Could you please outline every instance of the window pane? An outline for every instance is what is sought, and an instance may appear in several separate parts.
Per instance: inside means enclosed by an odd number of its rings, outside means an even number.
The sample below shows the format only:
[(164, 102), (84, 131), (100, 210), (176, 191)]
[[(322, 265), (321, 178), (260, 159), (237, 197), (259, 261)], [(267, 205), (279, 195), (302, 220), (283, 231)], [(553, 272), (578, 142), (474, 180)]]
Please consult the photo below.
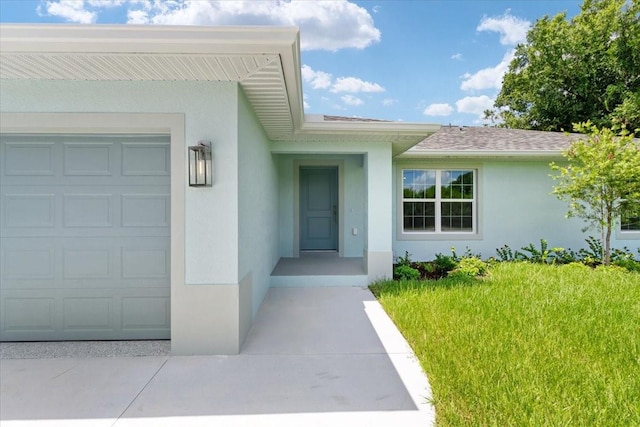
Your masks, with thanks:
[(431, 170), (403, 170), (403, 194), (405, 199), (410, 198), (435, 198), (435, 171)]
[(464, 171), (463, 178), (463, 184), (472, 186), (474, 182), (473, 181), (473, 171)]
[(403, 205), (404, 209), (403, 216), (404, 231), (435, 231), (435, 203), (431, 202), (404, 202)]
[(409, 202), (404, 202), (403, 204), (404, 208), (404, 212), (405, 216), (413, 216), (414, 212), (414, 207), (415, 203)]
[(472, 206), (472, 202), (441, 202), (441, 232), (472, 231), (473, 227)]
[(623, 217), (621, 223), (621, 229), (624, 231), (640, 231), (640, 217)]
[(473, 171), (467, 170), (445, 170), (441, 172), (441, 195), (442, 199), (473, 199)]

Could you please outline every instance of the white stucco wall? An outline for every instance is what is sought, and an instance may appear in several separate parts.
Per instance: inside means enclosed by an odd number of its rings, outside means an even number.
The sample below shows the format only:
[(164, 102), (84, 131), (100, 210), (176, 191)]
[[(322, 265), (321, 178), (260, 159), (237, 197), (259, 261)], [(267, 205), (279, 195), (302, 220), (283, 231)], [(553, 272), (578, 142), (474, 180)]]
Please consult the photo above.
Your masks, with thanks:
[[(550, 177), (549, 161), (543, 160), (437, 160), (428, 160), (398, 161), (394, 163), (394, 256), (404, 255), (405, 251), (409, 252), (414, 260), (426, 260), (433, 259), (436, 253), (450, 254), (452, 245), (461, 254), (467, 247), (486, 258), (497, 255), (495, 250), (506, 244), (515, 250), (532, 243), (538, 248), (541, 238), (546, 239), (550, 247), (562, 247), (576, 250), (586, 246), (584, 239), (590, 235), (598, 237), (599, 232), (591, 231), (585, 233), (581, 231), (585, 224), (581, 219), (566, 219), (567, 205), (550, 194), (555, 183)], [(408, 168), (420, 167), (429, 168), (459, 168), (464, 167), (478, 170), (478, 234), (470, 236), (438, 236), (427, 237), (421, 240), (404, 240), (398, 231), (398, 216), (402, 214), (400, 202), (398, 198), (400, 174), (403, 167)], [(640, 241), (636, 239), (611, 241), (613, 245), (618, 247), (627, 246), (636, 250)]]
[[(250, 319), (254, 317), (268, 290), (270, 283), (270, 274), (278, 260), (278, 181), (276, 160), (270, 151), (269, 141), (242, 90), (240, 90), (238, 100), (238, 179), (239, 197), (238, 201), (239, 223), (238, 235), (239, 239), (238, 248), (239, 268), (238, 273), (240, 280), (251, 273), (251, 301), (240, 301), (242, 309), (248, 305)], [(240, 312), (241, 317), (248, 313)]]

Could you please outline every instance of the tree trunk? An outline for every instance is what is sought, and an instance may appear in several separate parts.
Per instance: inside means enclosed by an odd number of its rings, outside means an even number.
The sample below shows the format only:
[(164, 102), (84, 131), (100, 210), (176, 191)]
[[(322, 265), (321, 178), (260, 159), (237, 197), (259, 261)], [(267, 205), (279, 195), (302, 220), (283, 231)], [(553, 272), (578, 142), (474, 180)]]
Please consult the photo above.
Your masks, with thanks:
[(604, 240), (603, 257), (603, 265), (610, 265), (611, 251), (610, 243), (611, 237), (613, 224), (612, 217), (610, 209), (607, 214), (606, 233)]

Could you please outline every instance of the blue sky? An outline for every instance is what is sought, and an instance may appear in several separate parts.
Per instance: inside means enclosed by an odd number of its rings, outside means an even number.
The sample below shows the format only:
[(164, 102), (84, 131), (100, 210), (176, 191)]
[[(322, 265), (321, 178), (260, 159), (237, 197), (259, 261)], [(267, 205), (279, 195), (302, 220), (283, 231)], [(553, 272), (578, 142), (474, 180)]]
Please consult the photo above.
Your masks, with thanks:
[(516, 43), (523, 41), (527, 29), (538, 18), (564, 12), (570, 17), (579, 13), (581, 1), (567, 0), (503, 0), (495, 1), (465, 0), (314, 1), (148, 0), (54, 0), (48, 1), (0, 0), (0, 18), (1, 22), (60, 23), (112, 23), (208, 25), (295, 25), (301, 29), (303, 90), (306, 113), (460, 125), (482, 125), (482, 111), (491, 105), (500, 88), (501, 80)]

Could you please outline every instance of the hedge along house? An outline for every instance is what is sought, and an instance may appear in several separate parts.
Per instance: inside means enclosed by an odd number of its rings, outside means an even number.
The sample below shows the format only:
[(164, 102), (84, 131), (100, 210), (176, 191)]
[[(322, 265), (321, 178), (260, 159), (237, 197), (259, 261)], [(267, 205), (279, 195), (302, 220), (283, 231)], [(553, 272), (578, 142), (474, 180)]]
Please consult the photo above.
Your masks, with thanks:
[[(237, 354), (269, 286), (332, 285), (365, 285), (374, 279), (391, 275), (393, 256), (393, 158), (438, 130), (439, 125), (328, 120), (323, 117), (305, 117), (302, 104), (298, 30), (293, 28), (24, 25), (0, 25), (0, 89), (1, 285), (0, 341), (99, 339), (171, 339), (174, 354)], [(211, 140), (211, 186), (189, 187), (189, 147)]]

